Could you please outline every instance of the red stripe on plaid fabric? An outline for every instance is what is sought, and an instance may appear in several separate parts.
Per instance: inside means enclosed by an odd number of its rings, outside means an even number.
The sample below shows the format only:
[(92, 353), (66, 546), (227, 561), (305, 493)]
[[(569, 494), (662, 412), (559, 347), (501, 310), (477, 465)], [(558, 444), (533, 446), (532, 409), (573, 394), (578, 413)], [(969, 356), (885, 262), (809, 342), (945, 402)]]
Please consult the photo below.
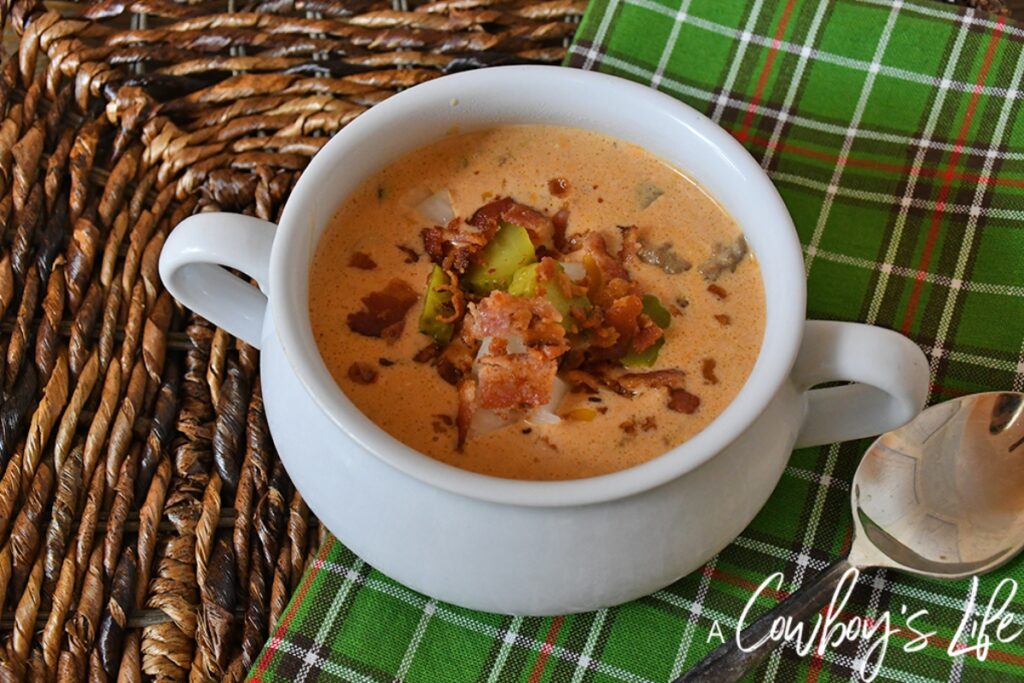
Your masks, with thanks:
[(735, 134), (740, 141), (745, 141), (747, 137), (747, 132), (753, 120), (755, 112), (765, 88), (783, 36), (790, 19), (796, 0), (788, 0), (781, 17), (773, 40), (768, 52), (752, 97), (742, 123), (741, 130)]
[[(765, 149), (771, 147), (779, 151), (829, 163), (839, 163), (839, 155), (809, 148), (789, 143), (779, 142), (773, 145), (768, 138), (746, 134), (744, 142)], [(960, 180), (973, 183), (1024, 188), (1024, 179), (994, 177), (962, 171), (953, 171), (951, 180)], [(847, 166), (890, 172), (899, 176), (904, 176), (912, 172), (912, 167), (899, 164), (882, 162), (874, 159), (859, 159), (855, 157), (848, 157), (845, 162)], [(945, 178), (951, 172), (947, 169), (923, 168), (917, 171), (918, 176), (933, 177), (941, 175)], [(732, 135), (740, 140), (740, 133), (737, 129)]]
[(261, 676), (267, 671), (280, 642), (284, 640), (287, 634), (288, 628), (310, 588), (315, 578), (320, 571), (333, 545), (333, 542), (325, 542), (321, 548), (292, 599), (290, 607), (282, 619), (277, 629), (266, 645), (263, 654), (251, 675), (250, 679), (251, 683), (263, 683)]
[(918, 266), (918, 271), (913, 284), (901, 330), (905, 334), (909, 333), (921, 296), (926, 273), (939, 232), (947, 199), (951, 189), (954, 173), (972, 121), (982, 89), (992, 62), (1006, 18), (1000, 15), (992, 31), (979, 73), (960, 128), (955, 145), (951, 153), (939, 192), (929, 230)]
[(553, 649), (554, 644), (564, 620), (564, 616), (558, 616), (553, 618), (544, 642), (541, 647), (536, 661), (527, 683), (538, 683), (548, 660)]
[[(824, 655), (815, 649), (812, 654), (807, 676), (808, 683), (817, 683), (820, 674), (824, 665)], [(840, 557), (847, 557), (853, 541), (853, 527), (848, 527), (844, 533), (843, 541), (841, 546)], [(828, 604), (818, 612), (822, 619), (826, 619), (829, 615), (830, 609)]]
[[(703, 573), (713, 579), (737, 587), (742, 588), (752, 593), (758, 589), (760, 585), (759, 582), (751, 581), (727, 572), (717, 568), (710, 569), (706, 566)], [(778, 602), (787, 598), (791, 594), (787, 591), (774, 589), (770, 587), (765, 587), (760, 594), (769, 597)]]

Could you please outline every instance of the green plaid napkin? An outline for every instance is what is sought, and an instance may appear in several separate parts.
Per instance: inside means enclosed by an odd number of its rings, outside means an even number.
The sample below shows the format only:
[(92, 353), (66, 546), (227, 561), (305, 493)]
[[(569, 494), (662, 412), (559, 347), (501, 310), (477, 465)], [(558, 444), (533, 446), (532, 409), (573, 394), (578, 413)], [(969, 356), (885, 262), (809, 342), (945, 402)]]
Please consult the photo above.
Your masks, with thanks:
[[(594, 0), (575, 38), (568, 65), (613, 73), (653, 85), (705, 112), (741, 140), (768, 171), (792, 213), (805, 248), (810, 317), (866, 321), (908, 333), (927, 352), (932, 368), (931, 402), (971, 392), (998, 389), (1024, 390), (1024, 127), (1021, 91), (1024, 72), (1024, 28), (1002, 19), (936, 4), (859, 1)], [(702, 569), (656, 594), (618, 608), (551, 619), (507, 617), (473, 612), (430, 600), (378, 574), (337, 542), (327, 544), (306, 576), (251, 676), (262, 681), (320, 680), (437, 682), (502, 681), (581, 683), (669, 681), (719, 643), (708, 635), (717, 621), (727, 637), (757, 584), (774, 571), (784, 571), (788, 592), (845, 551), (850, 539), (849, 484), (866, 441), (798, 451), (769, 504), (736, 541)], [(909, 614), (922, 609), (913, 625), (932, 634), (926, 648), (907, 654), (913, 633), (892, 636), (878, 681), (1024, 681), (1024, 635), (1009, 643), (993, 642), (985, 660), (946, 652), (964, 615), (981, 613), (1002, 578), (1024, 582), (1024, 562), (1019, 560), (981, 581), (977, 600), (969, 601), (970, 582), (936, 583), (878, 570), (862, 577), (844, 615), (877, 620), (890, 611), (894, 626), (905, 626)], [(871, 641), (858, 641), (802, 658), (790, 647), (777, 650), (751, 680), (851, 680)], [(1014, 631), (1024, 625), (1024, 595), (1018, 594), (1009, 606)], [(756, 611), (767, 609), (783, 592), (758, 600)], [(968, 627), (959, 640), (975, 645)]]

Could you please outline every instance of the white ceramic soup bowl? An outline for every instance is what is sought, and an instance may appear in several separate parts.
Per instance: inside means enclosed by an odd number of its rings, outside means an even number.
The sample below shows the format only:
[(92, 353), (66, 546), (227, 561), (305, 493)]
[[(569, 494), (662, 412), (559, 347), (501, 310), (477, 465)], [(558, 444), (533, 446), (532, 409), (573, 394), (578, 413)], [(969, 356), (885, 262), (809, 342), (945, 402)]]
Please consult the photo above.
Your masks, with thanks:
[[(694, 570), (734, 539), (763, 506), (784, 470), (792, 448), (862, 437), (891, 429), (911, 419), (923, 406), (928, 378), (924, 356), (912, 342), (892, 332), (860, 324), (805, 321), (805, 277), (800, 244), (784, 203), (760, 167), (734, 139), (697, 111), (657, 91), (607, 75), (555, 67), (514, 66), (480, 70), (443, 77), (395, 95), (360, 116), (329, 141), (312, 160), (288, 199), (279, 225), (239, 215), (207, 213), (189, 217), (171, 233), (161, 254), (160, 273), (174, 297), (228, 331), (262, 350), (263, 393), (272, 436), (290, 476), (312, 510), (340, 540), (380, 571), (429, 596), (471, 608), (530, 616), (598, 609), (649, 594)], [(763, 345), (752, 373), (735, 400), (704, 431), (658, 458), (626, 470), (594, 478), (555, 482), (515, 481), (472, 473), (438, 462), (400, 443), (364, 416), (333, 381), (315, 345), (308, 313), (308, 269), (319, 239), (340, 202), (368, 176), (412, 150), (452, 132), (528, 122), (592, 129), (638, 145), (684, 170), (735, 216), (760, 264), (768, 307)], [(259, 291), (221, 267), (237, 268), (259, 283)], [(811, 390), (814, 385), (837, 380), (855, 384)]]

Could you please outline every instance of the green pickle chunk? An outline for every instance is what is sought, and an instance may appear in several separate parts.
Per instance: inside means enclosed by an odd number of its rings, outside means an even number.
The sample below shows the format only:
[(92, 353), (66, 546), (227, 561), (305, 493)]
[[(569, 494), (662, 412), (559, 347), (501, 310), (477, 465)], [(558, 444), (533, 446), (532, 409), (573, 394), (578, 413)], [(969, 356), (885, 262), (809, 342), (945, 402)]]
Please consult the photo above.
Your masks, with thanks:
[[(590, 300), (585, 296), (570, 297), (555, 281), (540, 283), (538, 275), (539, 263), (534, 263), (519, 268), (514, 274), (508, 288), (508, 293), (517, 296), (532, 297), (538, 295), (538, 289), (542, 288), (545, 297), (562, 316), (562, 324), (570, 333), (577, 327), (576, 322), (570, 312), (573, 308), (587, 309), (590, 305)], [(558, 271), (564, 271), (562, 264), (557, 264)]]
[(450, 316), (453, 311), (451, 303), (452, 292), (438, 288), (450, 283), (448, 276), (441, 267), (435, 264), (428, 279), (423, 308), (419, 318), (418, 326), (419, 332), (432, 336), (437, 343), (444, 345), (450, 341), (454, 330), (453, 324), (442, 321), (438, 318)]
[[(660, 350), (664, 344), (665, 340), (664, 336), (642, 352), (632, 352), (624, 356), (621, 361), (624, 366), (635, 367), (650, 367), (655, 363)], [(648, 316), (656, 324), (663, 329), (668, 328), (671, 322), (671, 315), (656, 296), (649, 294), (643, 296), (643, 305), (642, 312)]]
[(474, 294), (485, 295), (494, 290), (507, 290), (514, 274), (520, 267), (536, 262), (536, 255), (528, 231), (521, 226), (506, 222), (502, 222), (499, 229), (478, 256), (478, 261), (468, 268), (463, 278), (463, 285)]

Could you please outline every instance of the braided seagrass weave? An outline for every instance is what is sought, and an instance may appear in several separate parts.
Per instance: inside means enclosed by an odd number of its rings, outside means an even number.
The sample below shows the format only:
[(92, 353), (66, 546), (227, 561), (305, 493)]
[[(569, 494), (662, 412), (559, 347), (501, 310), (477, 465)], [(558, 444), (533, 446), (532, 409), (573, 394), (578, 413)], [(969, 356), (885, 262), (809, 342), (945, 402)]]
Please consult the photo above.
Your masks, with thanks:
[(257, 351), (177, 306), (158, 280), (157, 261), (165, 236), (180, 219), (196, 211), (229, 210), (273, 220), (306, 163), (334, 131), (395, 91), (451, 71), (489, 64), (560, 61), (583, 0), (440, 0), (415, 7), (372, 0), (258, 0), (250, 4), (161, 0), (102, 0), (92, 4), (4, 2), (2, 19), (12, 37), (0, 63), (0, 461), (0, 680), (239, 680), (254, 660), (324, 533), (292, 487), (268, 436), (260, 392)]

